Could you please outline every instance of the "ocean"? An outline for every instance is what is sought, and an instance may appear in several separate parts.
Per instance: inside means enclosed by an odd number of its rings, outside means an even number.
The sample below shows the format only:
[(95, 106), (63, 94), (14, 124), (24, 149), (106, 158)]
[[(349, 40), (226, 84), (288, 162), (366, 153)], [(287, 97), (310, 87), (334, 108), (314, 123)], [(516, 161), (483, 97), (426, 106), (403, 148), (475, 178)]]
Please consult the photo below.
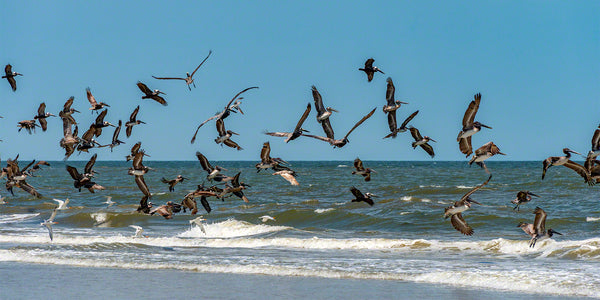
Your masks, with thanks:
[[(0, 204), (0, 274), (6, 275), (19, 270), (18, 280), (0, 283), (0, 299), (18, 299), (18, 289), (13, 288), (42, 270), (90, 270), (94, 273), (122, 270), (121, 276), (129, 278), (145, 272), (167, 272), (179, 277), (189, 274), (212, 274), (223, 281), (228, 276), (260, 276), (262, 284), (257, 290), (266, 289), (270, 278), (275, 282), (296, 281), (310, 286), (316, 280), (346, 279), (348, 284), (360, 280), (371, 282), (370, 287), (412, 284), (434, 286), (437, 292), (461, 290), (490, 292), (533, 297), (556, 296), (577, 296), (600, 297), (600, 211), (598, 187), (586, 185), (580, 176), (566, 167), (551, 167), (541, 181), (542, 162), (487, 162), (492, 178), (489, 183), (470, 196), (483, 205), (474, 205), (462, 215), (474, 231), (473, 236), (466, 236), (455, 230), (443, 214), (445, 209), (490, 176), (477, 166), (469, 167), (466, 162), (404, 162), (364, 161), (364, 165), (375, 170), (369, 183), (360, 176), (352, 175), (353, 161), (291, 162), (300, 185), (294, 186), (267, 171), (256, 172), (255, 162), (210, 162), (228, 169), (223, 173), (232, 176), (241, 171), (241, 180), (251, 186), (244, 191), (250, 203), (233, 196), (223, 200), (208, 198), (213, 212), (207, 213), (200, 205), (198, 215), (180, 212), (169, 220), (135, 212), (142, 194), (127, 171), (131, 163), (98, 161), (94, 169), (98, 172), (95, 181), (107, 188), (93, 194), (84, 189), (78, 192), (65, 168), (66, 164), (82, 169), (86, 162), (53, 162), (27, 181), (44, 196), (38, 200), (16, 187), (14, 197), (4, 190), (6, 204)], [(200, 183), (209, 184), (198, 161), (177, 162), (146, 161), (145, 165), (154, 168), (144, 177), (153, 195), (150, 201), (157, 205), (170, 201), (179, 202)], [(529, 247), (529, 236), (518, 227), (519, 222), (533, 223), (536, 206), (547, 211), (546, 227), (563, 233)], [(57, 211), (53, 242), (40, 222), (49, 217), (56, 203), (53, 199), (70, 199), (70, 209)], [(351, 186), (377, 195), (374, 205), (352, 202)], [(540, 196), (514, 210), (511, 201), (520, 190), (529, 190)], [(174, 178), (179, 173), (188, 179), (169, 192), (161, 177)], [(205, 233), (188, 222), (199, 215), (205, 218)], [(136, 238), (130, 225), (142, 226), (146, 237)], [(222, 298), (234, 298), (240, 295), (225, 291)], [(266, 214), (276, 220), (263, 222), (258, 218)], [(116, 204), (109, 207), (104, 203), (109, 195)], [(410, 295), (419, 296), (418, 290), (412, 290)]]

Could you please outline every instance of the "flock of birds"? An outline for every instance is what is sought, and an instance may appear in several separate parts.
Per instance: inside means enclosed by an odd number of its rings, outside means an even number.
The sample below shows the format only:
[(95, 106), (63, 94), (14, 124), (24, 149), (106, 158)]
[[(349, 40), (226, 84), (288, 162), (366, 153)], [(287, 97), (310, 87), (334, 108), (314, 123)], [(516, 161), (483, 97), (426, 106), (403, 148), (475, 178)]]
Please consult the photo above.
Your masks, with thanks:
[[(198, 185), (196, 190), (185, 195), (181, 203), (168, 202), (158, 207), (149, 201), (152, 195), (143, 175), (153, 169), (143, 165), (143, 157), (148, 156), (138, 141), (131, 149), (131, 153), (125, 160), (133, 162), (127, 174), (134, 176), (134, 181), (143, 195), (136, 211), (150, 215), (158, 214), (169, 220), (176, 213), (189, 211), (193, 214), (198, 213), (197, 197), (207, 213), (211, 212), (209, 197), (220, 199), (233, 196), (249, 202), (243, 191), (251, 186), (240, 180), (241, 171), (230, 177), (222, 173), (225, 169), (217, 165), (213, 166), (201, 152), (195, 153), (201, 166), (207, 173), (206, 179), (214, 184), (210, 186)], [(117, 126), (104, 120), (111, 105), (96, 100), (88, 87), (87, 96), (91, 111), (99, 114), (84, 135), (78, 136), (78, 124), (73, 115), (80, 112), (72, 107), (75, 97), (69, 97), (58, 115), (62, 120), (64, 137), (58, 143), (65, 149), (65, 162), (75, 151), (86, 152), (93, 148), (116, 147), (124, 143), (118, 138), (123, 124), (120, 119)], [(330, 118), (336, 110), (323, 104), (323, 100), (316, 86), (311, 86), (317, 122), (323, 127), (324, 136), (310, 134), (302, 127), (313, 107), (309, 102), (292, 131), (276, 132), (265, 132), (266, 135), (285, 138), (286, 143), (302, 137), (307, 137), (326, 142), (335, 148), (344, 147), (349, 141), (348, 136), (375, 113), (376, 107), (362, 117), (342, 138), (336, 140)], [(471, 137), (483, 128), (493, 128), (474, 120), (482, 98), (479, 92), (469, 104), (462, 121), (462, 129), (457, 137), (460, 151), (468, 157), (472, 155), (468, 164), (476, 163), (489, 174), (485, 161), (496, 154), (505, 155), (491, 140), (473, 152)], [(433, 158), (435, 152), (430, 142), (437, 142), (429, 136), (422, 136), (418, 129), (407, 124), (417, 116), (419, 109), (413, 112), (397, 127), (396, 112), (405, 102), (396, 100), (393, 80), (387, 77), (386, 102), (382, 109), (387, 118), (390, 132), (382, 138), (395, 138), (401, 133), (409, 131), (413, 137), (412, 148), (420, 147)], [(548, 157), (543, 163), (542, 180), (550, 166), (566, 166), (584, 178), (585, 183), (592, 185), (600, 181), (600, 162), (596, 159), (600, 152), (600, 125), (592, 137), (592, 147), (587, 156), (583, 166), (570, 160), (571, 153), (580, 154), (567, 148), (563, 149), (565, 156)], [(238, 150), (244, 149), (231, 138), (238, 133), (231, 130), (226, 130), (224, 120), (233, 113), (244, 113), (240, 107), (243, 93), (259, 87), (249, 87), (239, 92), (224, 106), (223, 110), (199, 124), (191, 140), (193, 144), (201, 127), (211, 120), (215, 120), (218, 137), (213, 141)], [(18, 155), (13, 159), (8, 159), (6, 167), (1, 169), (1, 176), (6, 178), (6, 189), (14, 194), (13, 187), (18, 187), (36, 197), (43, 196), (25, 180), (45, 165), (49, 165), (46, 161), (31, 162), (24, 168), (19, 168)], [(461, 214), (479, 202), (472, 199), (471, 195), (491, 181), (492, 174), (488, 179), (468, 192), (457, 202), (445, 209), (444, 217), (450, 219), (453, 228), (466, 235), (472, 235), (473, 231)], [(269, 142), (265, 142), (260, 153), (260, 162), (255, 165), (257, 172), (270, 169), (292, 185), (299, 185), (291, 165), (283, 159), (271, 157)], [(74, 187), (80, 191), (83, 187), (92, 193), (106, 188), (95, 182), (94, 165), (98, 154), (94, 154), (80, 173), (77, 168), (67, 165), (66, 169), (74, 182)], [(560, 233), (551, 229), (545, 230), (546, 212), (538, 207), (534, 210), (535, 218), (533, 224), (521, 223), (517, 226), (531, 236), (530, 247), (534, 247), (537, 241)], [(47, 131), (47, 118), (56, 116), (46, 111), (46, 103), (41, 103), (33, 120), (25, 120), (18, 123), (19, 132), (23, 129), (32, 134), (38, 126)], [(143, 83), (138, 81), (137, 86), (143, 94), (142, 99), (151, 99), (165, 106), (168, 102), (161, 96), (166, 94), (158, 90), (153, 90)], [(212, 54), (211, 50), (204, 60), (185, 78), (151, 76), (158, 80), (183, 80), (190, 91), (195, 84), (193, 76)], [(60, 204), (41, 225), (48, 228), (50, 239), (53, 239), (52, 225), (58, 210), (65, 209), (68, 201), (53, 199)], [(374, 194), (368, 192), (363, 193), (353, 185), (350, 190), (354, 197), (353, 202), (364, 202), (372, 206)], [(125, 125), (127, 138), (131, 136), (133, 127), (145, 123), (137, 118), (140, 108), (139, 104), (133, 111)], [(376, 73), (386, 74), (373, 64), (375, 59), (369, 58), (361, 70), (367, 75), (367, 80), (371, 83)], [(355, 174), (363, 176), (368, 183), (375, 170), (365, 167), (358, 157), (354, 162)], [(512, 203), (516, 204), (515, 209), (539, 196), (529, 191), (519, 191)], [(13, 91), (17, 89), (16, 78), (24, 75), (12, 71), (12, 66), (8, 64), (2, 77), (7, 79)], [(115, 127), (110, 144), (101, 145), (96, 139), (102, 134), (102, 128)], [(187, 179), (178, 174), (174, 179), (161, 178), (162, 182), (167, 185), (170, 192), (174, 191), (177, 184)], [(201, 222), (206, 219), (199, 217), (189, 222), (205, 230)], [(135, 225), (129, 225), (136, 230), (135, 237), (141, 237), (143, 229)], [(275, 219), (269, 216), (261, 216), (263, 222)], [(109, 206), (115, 203), (108, 199)]]

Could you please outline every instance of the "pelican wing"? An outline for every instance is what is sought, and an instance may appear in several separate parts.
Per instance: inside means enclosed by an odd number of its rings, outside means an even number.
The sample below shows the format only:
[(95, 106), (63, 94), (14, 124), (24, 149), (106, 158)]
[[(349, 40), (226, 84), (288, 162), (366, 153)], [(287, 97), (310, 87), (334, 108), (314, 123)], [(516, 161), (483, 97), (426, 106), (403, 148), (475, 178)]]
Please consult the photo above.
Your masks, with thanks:
[(562, 166), (564, 166), (573, 170), (577, 173), (582, 177), (583, 177), (586, 183), (593, 183), (592, 179), (591, 179), (589, 171), (583, 166), (570, 160), (569, 160)]
[(466, 199), (475, 192), (484, 186), (491, 180), (492, 176), (491, 174), (486, 181), (479, 185), (475, 187), (468, 192), (464, 195), (462, 196), (460, 201), (462, 201)]
[(371, 69), (374, 62), (374, 59), (372, 58), (370, 58), (366, 60), (365, 65), (365, 69)]
[(432, 158), (435, 156), (434, 150), (433, 150), (432, 146), (427, 143), (423, 144), (421, 144), (420, 147), (426, 151)]
[(212, 209), (211, 209), (210, 205), (205, 196), (201, 196), (200, 201), (202, 205), (208, 214), (209, 213), (210, 213)]
[(86, 90), (87, 98), (91, 105), (93, 106), (97, 105), (97, 102), (91, 92), (90, 88), (87, 88)]
[(362, 161), (358, 158), (357, 157), (354, 161), (354, 167), (355, 167), (357, 171), (363, 171), (364, 169)]
[(158, 95), (152, 95), (151, 98), (152, 99), (156, 101), (164, 106), (167, 106), (168, 105), (165, 99), (162, 97)]
[(18, 181), (20, 182), (16, 185), (24, 191), (36, 197), (37, 198), (41, 198), (42, 196), (34, 187), (29, 184), (24, 180), (20, 181)]
[(423, 139), (418, 129), (414, 127), (410, 127), (410, 131), (412, 136), (415, 140), (416, 141), (421, 141)]
[(354, 196), (358, 199), (362, 199), (366, 197), (359, 191), (361, 190), (359, 190), (355, 187), (354, 186), (350, 188), (350, 190)]
[(160, 77), (152, 76), (153, 78), (163, 80), (182, 80), (186, 81), (186, 78), (169, 77)]
[(344, 139), (348, 139), (347, 138), (351, 133), (351, 132), (359, 126), (366, 120), (372, 116), (376, 109), (375, 107), (371, 112), (366, 115), (353, 126), (344, 137)]
[(113, 132), (112, 144), (114, 145), (116, 144), (118, 140), (118, 136), (119, 136), (122, 125), (122, 121), (120, 120), (118, 121), (118, 125), (115, 129), (114, 134)]
[(238, 150), (242, 150), (244, 149), (235, 142), (230, 139), (227, 139), (222, 143), (229, 147), (234, 148)]
[(197, 67), (192, 73), (190, 76), (191, 77), (193, 77), (195, 73), (209, 57), (211, 55), (212, 51), (213, 50), (209, 50), (209, 52), (207, 56)]
[(143, 164), (142, 160), (143, 162), (144, 151), (138, 151), (135, 155), (133, 159), (132, 165), (134, 169), (138, 170), (142, 170), (144, 168)]
[(419, 110), (418, 110), (414, 112), (408, 117), (404, 120), (399, 129), (406, 129), (407, 124), (419, 113)]
[(387, 81), (386, 99), (388, 107), (389, 106), (394, 106), (396, 105), (395, 100), (395, 95), (394, 97), (395, 92), (395, 88), (392, 80), (389, 76), (386, 81)]
[(38, 120), (43, 131), (46, 131), (47, 129), (47, 122), (45, 118), (39, 118)]
[(92, 169), (96, 161), (97, 155), (97, 153), (93, 155), (87, 163), (84, 169), (84, 173), (89, 174), (93, 173), (92, 172)]
[(42, 102), (39, 107), (38, 110), (38, 115), (44, 115), (45, 113), (45, 111), (46, 107), (45, 102)]
[(95, 123), (98, 124), (102, 124), (104, 121), (104, 119), (107, 113), (107, 109), (104, 110), (99, 114), (95, 120)]
[(591, 142), (592, 150), (595, 151), (600, 149), (600, 124), (598, 128), (599, 129), (596, 129), (593, 135)]
[(264, 133), (271, 136), (282, 137), (287, 137), (291, 135), (291, 133), (287, 132), (266, 132)]
[(87, 142), (91, 142), (91, 140), (93, 137), (96, 130), (95, 129), (92, 125), (82, 136), (81, 139), (87, 141)]
[(545, 230), (545, 223), (547, 214), (544, 210), (538, 207), (537, 206), (533, 213), (535, 214), (534, 224), (534, 227), (536, 235), (544, 235), (546, 231)]
[(146, 197), (151, 197), (151, 195), (147, 185), (145, 182), (144, 177), (141, 175), (136, 175), (135, 177), (135, 181), (138, 187)]
[(291, 185), (298, 186), (299, 184), (292, 172), (286, 171), (280, 171), (273, 174), (277, 174), (279, 175), (290, 183)]
[(137, 115), (139, 111), (140, 106), (138, 105), (134, 110), (130, 116), (130, 122), (136, 122)]
[(451, 216), (451, 223), (455, 229), (464, 234), (469, 236), (473, 235), (474, 231), (473, 230), (467, 223), (464, 219), (461, 213), (458, 213)]
[[(247, 91), (251, 89), (258, 89), (258, 87), (254, 86), (255, 87), (250, 87), (243, 90), (236, 94), (228, 103), (225, 107), (226, 109), (230, 107), (230, 106), (233, 102), (235, 100), (242, 94)], [(193, 77), (193, 74), (192, 75)]]
[(396, 131), (397, 125), (396, 115), (396, 111), (391, 111), (387, 113), (388, 124), (391, 132), (392, 132)]
[(532, 237), (535, 237), (536, 235), (535, 228), (534, 230), (534, 225), (532, 224), (527, 223), (523, 223), (524, 226), (520, 226), (524, 232)]
[(207, 119), (200, 124), (197, 128), (191, 140), (191, 143), (194, 143), (198, 132), (200, 128), (201, 127), (206, 123), (213, 119), (214, 119), (221, 116), (223, 114), (219, 113)]
[(311, 88), (312, 93), (315, 104), (315, 108), (317, 111), (318, 115), (320, 115), (326, 111), (324, 106), (323, 104), (322, 97), (314, 85)]
[(196, 155), (203, 169), (209, 173), (213, 172), (213, 168), (205, 156), (199, 152), (196, 152)]
[(262, 147), (260, 155), (261, 159), (261, 162), (267, 164), (271, 162), (270, 151), (270, 144), (269, 142), (265, 142)]
[[(323, 141), (331, 143), (334, 140), (331, 138), (325, 137), (308, 134), (304, 134), (304, 133), (301, 135), (317, 139)], [(267, 134), (269, 134), (268, 132)]]
[(227, 133), (225, 129), (224, 122), (223, 120), (219, 118), (216, 122), (216, 128), (219, 134), (219, 136), (223, 136), (227, 135)]
[(460, 151), (464, 154), (466, 154), (467, 157), (473, 153), (472, 151), (471, 136), (468, 137), (459, 139), (459, 147)]
[(470, 102), (469, 106), (465, 112), (462, 123), (464, 128), (472, 125), (474, 121), (474, 118), (478, 110), (481, 98), (481, 94), (479, 93), (474, 96), (474, 100)]
[(76, 168), (68, 165), (67, 164), (66, 169), (67, 171), (74, 180), (80, 180), (81, 176), (82, 177), (78, 172)]
[(65, 103), (63, 107), (63, 111), (69, 111), (74, 101), (74, 96), (71, 96)]
[(137, 154), (141, 146), (141, 142), (137, 142), (131, 149), (131, 154), (133, 155)]
[(152, 94), (152, 91), (143, 83), (138, 81), (137, 84), (138, 88), (146, 95), (148, 96)]
[(302, 125), (308, 116), (311, 110), (311, 106), (309, 102), (307, 106), (307, 107), (297, 124), (294, 131), (299, 131)]

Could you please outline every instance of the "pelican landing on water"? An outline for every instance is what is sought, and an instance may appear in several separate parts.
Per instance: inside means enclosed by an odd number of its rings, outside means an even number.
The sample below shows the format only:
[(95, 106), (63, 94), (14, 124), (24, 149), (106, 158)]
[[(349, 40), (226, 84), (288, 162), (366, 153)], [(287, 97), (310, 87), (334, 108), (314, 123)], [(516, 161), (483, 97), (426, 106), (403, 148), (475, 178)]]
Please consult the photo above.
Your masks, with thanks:
[(208, 55), (207, 56), (196, 68), (192, 73), (193, 74), (186, 73), (186, 77), (185, 78), (171, 77), (160, 77), (152, 76), (153, 78), (163, 80), (181, 80), (185, 81), (186, 85), (191, 92), (191, 88), (190, 85), (192, 85), (196, 88), (193, 77), (196, 72), (209, 57), (213, 51), (209, 51)]
[(467, 223), (462, 216), (462, 212), (463, 212), (469, 209), (473, 203), (481, 205), (482, 204), (470, 198), (470, 194), (471, 195), (489, 182), (493, 175), (490, 175), (488, 179), (483, 183), (481, 185), (477, 186), (462, 196), (460, 200), (456, 202), (451, 206), (446, 208), (444, 213), (444, 217), (446, 218), (450, 217), (452, 226), (458, 231), (464, 234), (469, 236), (473, 235), (474, 231)]
[(534, 210), (535, 218), (533, 224), (526, 223), (520, 222), (517, 227), (519, 227), (526, 233), (532, 237), (529, 243), (529, 247), (533, 248), (538, 240), (550, 238), (555, 234), (562, 235), (562, 234), (551, 229), (546, 230), (545, 227), (546, 217), (547, 215), (545, 211), (539, 207)]
[(459, 144), (460, 151), (467, 157), (472, 154), (471, 136), (481, 130), (481, 127), (492, 129), (492, 127), (490, 127), (477, 121), (473, 121), (478, 110), (481, 99), (481, 94), (479, 93), (474, 96), (474, 100), (470, 102), (469, 106), (465, 112), (462, 123), (463, 126), (461, 131), (458, 135), (457, 140)]

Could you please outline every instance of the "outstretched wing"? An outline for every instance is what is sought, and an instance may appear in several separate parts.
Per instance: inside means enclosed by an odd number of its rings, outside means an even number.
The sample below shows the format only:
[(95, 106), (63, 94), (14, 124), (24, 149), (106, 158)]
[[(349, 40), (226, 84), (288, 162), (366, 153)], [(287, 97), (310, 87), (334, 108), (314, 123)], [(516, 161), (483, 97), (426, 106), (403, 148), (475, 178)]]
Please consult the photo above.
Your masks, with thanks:
[(213, 171), (213, 168), (205, 156), (199, 152), (196, 152), (196, 155), (203, 169), (209, 173)]
[(307, 107), (297, 124), (295, 128), (295, 132), (296, 131), (300, 130), (301, 127), (304, 122), (308, 116), (311, 110), (311, 106), (309, 102), (307, 106)]
[(484, 186), (491, 180), (492, 176), (491, 174), (486, 181), (479, 185), (474, 188), (461, 197), (461, 201), (465, 199)]
[(366, 120), (372, 116), (376, 109), (375, 107), (371, 112), (366, 115), (353, 126), (350, 130), (344, 137), (344, 139), (348, 139), (347, 138), (351, 133), (351, 132), (359, 126)]
[(145, 94), (147, 95), (151, 95), (152, 93), (152, 91), (143, 83), (138, 81), (137, 84), (138, 88)]
[(465, 112), (462, 123), (464, 128), (472, 125), (474, 121), (474, 118), (478, 110), (481, 98), (481, 94), (479, 94), (481, 93), (475, 94), (474, 99), (475, 100), (471, 101), (466, 111)]
[(463, 218), (461, 213), (458, 213), (451, 216), (451, 223), (455, 229), (464, 234), (469, 236), (473, 235), (474, 231), (473, 230), (467, 223)]
[(190, 76), (191, 77), (193, 77), (195, 73), (209, 57), (211, 55), (212, 51), (213, 50), (209, 50), (209, 52), (207, 56), (198, 66), (192, 73)]

